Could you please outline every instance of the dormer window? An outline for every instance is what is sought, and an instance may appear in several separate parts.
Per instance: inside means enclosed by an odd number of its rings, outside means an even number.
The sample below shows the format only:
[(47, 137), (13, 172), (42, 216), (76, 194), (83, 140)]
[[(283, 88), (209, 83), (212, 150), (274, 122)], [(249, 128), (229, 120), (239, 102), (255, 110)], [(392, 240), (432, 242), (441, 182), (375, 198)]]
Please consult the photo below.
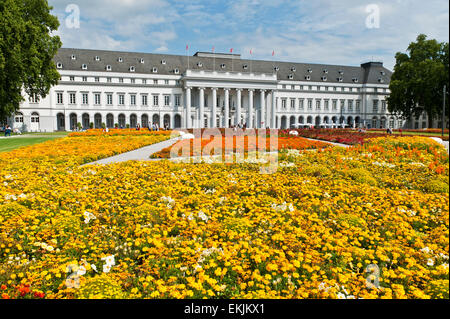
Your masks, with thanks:
[(155, 67), (153, 67), (152, 70), (153, 73), (157, 73), (158, 71), (159, 70)]
[(323, 72), (324, 74), (328, 74), (328, 70), (326, 69), (324, 69)]
[(198, 62), (197, 65), (200, 69), (203, 65), (202, 62)]
[(57, 63), (57, 68), (60, 69), (64, 68), (63, 67), (63, 64), (60, 62)]
[(384, 73), (386, 72), (382, 71), (379, 73), (384, 76), (386, 74)]
[(322, 81), (327, 81), (327, 77), (326, 76), (322, 76)]
[(95, 58), (95, 61), (100, 61), (100, 57), (99, 56), (95, 56), (94, 60)]
[(341, 77), (339, 77), (337, 78), (338, 82), (343, 82), (343, 78)]
[(142, 64), (146, 63), (145, 62), (145, 61), (142, 57), (140, 60), (141, 65)]
[(76, 60), (76, 56), (75, 55), (71, 55), (71, 58), (72, 60)]
[(380, 83), (384, 83), (384, 80), (381, 78), (379, 78), (378, 81)]
[(111, 71), (112, 69), (111, 65), (107, 65), (106, 67), (106, 71)]
[(296, 68), (295, 67), (291, 67), (291, 70), (292, 72), (296, 72)]
[(312, 69), (310, 68), (308, 68), (307, 72), (310, 73), (312, 73)]
[(248, 69), (248, 65), (246, 64), (244, 64), (243, 67), (244, 70), (247, 70)]
[(312, 78), (308, 75), (304, 77), (306, 78), (305, 79), (308, 81)]
[(123, 62), (123, 58), (121, 57), (119, 57), (118, 60), (118, 62), (122, 63)]
[(288, 79), (292, 80), (293, 78), (293, 74), (289, 74), (288, 77)]
[(279, 67), (277, 66), (275, 66), (274, 69), (275, 71), (279, 71)]
[(164, 65), (166, 64), (166, 61), (165, 60), (161, 60), (161, 64)]
[(131, 71), (129, 72), (135, 72), (135, 66), (131, 66), (129, 70)]
[(88, 68), (86, 64), (82, 64), (82, 68), (83, 70), (87, 70), (87, 68)]
[(179, 70), (177, 67), (175, 70), (174, 68), (174, 73), (177, 74), (179, 74)]
[(358, 78), (354, 78), (351, 80), (355, 83), (358, 83)]
[(225, 64), (221, 64), (220, 67), (223, 69), (225, 69), (226, 65)]
[(339, 70), (339, 74), (342, 75), (345, 73), (341, 70)]

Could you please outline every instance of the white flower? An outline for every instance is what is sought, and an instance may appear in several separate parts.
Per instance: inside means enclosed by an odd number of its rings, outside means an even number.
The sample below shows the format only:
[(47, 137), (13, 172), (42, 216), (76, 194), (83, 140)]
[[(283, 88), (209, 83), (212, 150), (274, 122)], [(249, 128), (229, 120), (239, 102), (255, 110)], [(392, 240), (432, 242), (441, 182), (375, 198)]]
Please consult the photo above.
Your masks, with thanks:
[(430, 266), (434, 266), (434, 260), (430, 258), (427, 260), (427, 265)]
[(80, 266), (78, 269), (77, 274), (80, 276), (82, 276), (86, 274), (86, 268), (84, 266)]
[(84, 221), (87, 225), (91, 220), (95, 220), (96, 218), (94, 214), (87, 211), (84, 212), (84, 217), (85, 217)]
[(110, 272), (111, 268), (111, 265), (106, 264), (104, 265), (103, 266), (103, 272), (106, 273)]
[(426, 253), (427, 254), (431, 252), (429, 251), (431, 251), (429, 247), (425, 247), (423, 248), (419, 251)]
[(109, 255), (111, 256), (104, 257), (101, 259), (105, 261), (107, 265), (114, 266), (115, 264), (115, 260), (114, 255)]
[(97, 272), (97, 268), (95, 264), (92, 264), (90, 265), (92, 269), (96, 272)]
[(346, 295), (342, 293), (338, 293), (337, 296), (338, 299), (346, 299)]
[(203, 211), (199, 211), (198, 213), (198, 217), (204, 221), (206, 222), (210, 219), (209, 218)]

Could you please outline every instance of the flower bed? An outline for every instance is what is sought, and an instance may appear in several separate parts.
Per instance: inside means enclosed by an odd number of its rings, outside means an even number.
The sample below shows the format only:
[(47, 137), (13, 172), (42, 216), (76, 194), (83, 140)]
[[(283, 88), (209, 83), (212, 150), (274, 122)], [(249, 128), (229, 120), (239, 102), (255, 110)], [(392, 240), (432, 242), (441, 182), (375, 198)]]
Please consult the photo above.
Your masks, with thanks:
[(226, 154), (237, 153), (247, 154), (250, 152), (260, 151), (262, 152), (277, 151), (285, 149), (294, 149), (298, 150), (313, 149), (320, 149), (330, 147), (329, 144), (318, 141), (311, 141), (303, 138), (293, 137), (281, 137), (274, 139), (266, 138), (264, 147), (259, 146), (257, 137), (239, 136), (233, 136), (229, 143), (226, 138), (211, 138), (209, 139), (199, 138), (188, 140), (182, 140), (169, 147), (162, 150), (152, 155), (151, 158), (170, 158), (173, 151), (175, 156), (195, 156), (220, 154), (224, 157)]
[[(53, 155), (47, 143), (0, 155), (0, 183), (4, 186), (0, 191), (0, 294), (2, 298), (364, 298), (448, 298), (449, 200), (448, 188), (449, 162), (446, 150), (432, 140), (413, 137), (372, 139), (364, 144), (349, 148), (328, 148), (314, 152), (300, 152), (294, 149), (281, 151), (279, 170), (273, 174), (260, 174), (258, 164), (225, 165), (179, 164), (168, 162), (131, 162), (100, 166), (78, 166), (86, 160), (86, 150), (96, 156), (127, 148), (126, 144), (115, 146), (114, 139), (140, 144), (150, 137), (80, 137), (63, 139), (50, 144), (59, 151)], [(375, 264), (380, 269), (379, 288), (368, 290), (366, 280)]]
[(80, 132), (73, 132), (68, 135), (70, 137), (75, 137), (98, 136), (144, 136), (148, 135), (153, 136), (170, 136), (172, 133), (172, 131), (151, 131), (145, 128), (141, 128), (140, 130), (132, 129), (111, 129), (107, 132), (102, 129), (92, 129)]

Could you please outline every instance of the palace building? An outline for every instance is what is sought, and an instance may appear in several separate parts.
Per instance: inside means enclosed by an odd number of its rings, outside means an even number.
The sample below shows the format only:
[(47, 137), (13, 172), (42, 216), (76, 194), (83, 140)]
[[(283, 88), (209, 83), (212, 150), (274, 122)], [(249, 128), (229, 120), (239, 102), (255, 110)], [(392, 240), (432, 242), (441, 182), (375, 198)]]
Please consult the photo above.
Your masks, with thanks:
[(240, 124), (252, 128), (286, 128), (303, 126), (334, 127), (341, 126), (377, 128), (401, 128), (406, 122), (388, 112), (385, 98), (389, 93), (389, 83), (392, 72), (384, 67), (381, 62), (369, 62), (356, 66), (344, 66), (241, 59), (240, 54), (231, 54), (198, 52), (191, 56), (106, 51), (62, 48), (55, 57), (54, 61), (61, 76), (59, 83), (53, 87), (45, 99), (40, 100), (29, 96), (11, 120), (12, 127), (27, 131), (53, 131), (108, 127), (147, 127), (153, 123), (158, 123), (160, 127), (181, 128), (229, 127)]

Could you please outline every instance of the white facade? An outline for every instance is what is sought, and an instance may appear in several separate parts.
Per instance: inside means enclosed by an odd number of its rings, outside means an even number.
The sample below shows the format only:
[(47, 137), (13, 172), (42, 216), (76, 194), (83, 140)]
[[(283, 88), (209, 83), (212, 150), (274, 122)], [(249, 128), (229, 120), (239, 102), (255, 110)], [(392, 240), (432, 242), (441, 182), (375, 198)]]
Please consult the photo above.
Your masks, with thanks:
[(134, 127), (138, 124), (142, 127), (147, 127), (153, 123), (158, 123), (160, 127), (167, 125), (172, 128), (228, 127), (240, 124), (253, 128), (287, 128), (301, 124), (305, 125), (309, 123), (316, 126), (329, 127), (340, 125), (344, 123), (351, 127), (363, 126), (381, 128), (398, 128), (404, 126), (404, 121), (388, 113), (385, 100), (388, 93), (388, 83), (343, 83), (324, 80), (320, 82), (280, 79), (276, 72), (246, 72), (187, 68), (183, 73), (176, 74), (140, 73), (134, 70), (129, 72), (93, 71), (87, 70), (84, 64), (79, 70), (58, 68), (62, 78), (58, 85), (54, 86), (47, 97), (39, 101), (31, 101), (28, 97), (12, 121), (13, 127), (23, 130), (48, 132), (62, 130), (75, 130), (79, 124), (84, 130), (90, 127), (101, 128), (102, 124), (108, 127)]

